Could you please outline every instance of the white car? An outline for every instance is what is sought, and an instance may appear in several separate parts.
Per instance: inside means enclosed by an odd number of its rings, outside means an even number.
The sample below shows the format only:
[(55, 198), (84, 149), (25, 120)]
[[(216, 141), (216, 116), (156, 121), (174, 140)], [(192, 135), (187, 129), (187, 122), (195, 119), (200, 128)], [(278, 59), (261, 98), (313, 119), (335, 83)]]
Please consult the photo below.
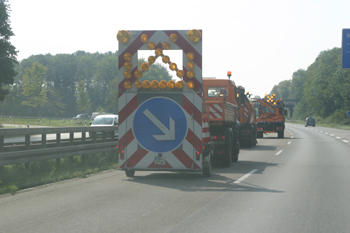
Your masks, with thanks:
[[(96, 116), (91, 124), (92, 128), (94, 126), (114, 126), (118, 125), (118, 115), (114, 115), (110, 114), (112, 115), (100, 115)], [(96, 132), (97, 137), (98, 136), (102, 136), (102, 132)], [(115, 136), (118, 136), (118, 132), (116, 129), (115, 134)]]

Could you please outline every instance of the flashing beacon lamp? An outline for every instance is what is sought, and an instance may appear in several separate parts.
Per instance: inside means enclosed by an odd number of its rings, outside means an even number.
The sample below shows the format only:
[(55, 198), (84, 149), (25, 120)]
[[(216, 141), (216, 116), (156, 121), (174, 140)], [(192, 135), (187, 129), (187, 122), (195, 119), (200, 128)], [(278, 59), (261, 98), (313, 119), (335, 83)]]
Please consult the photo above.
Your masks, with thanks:
[(229, 77), (229, 81), (232, 74), (231, 71), (229, 71), (228, 70), (227, 75)]

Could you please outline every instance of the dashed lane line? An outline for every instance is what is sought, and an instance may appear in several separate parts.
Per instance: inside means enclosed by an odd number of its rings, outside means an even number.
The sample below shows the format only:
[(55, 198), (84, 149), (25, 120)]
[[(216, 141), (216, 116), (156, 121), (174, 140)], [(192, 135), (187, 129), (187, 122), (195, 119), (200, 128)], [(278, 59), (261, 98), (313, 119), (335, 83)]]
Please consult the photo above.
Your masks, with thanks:
[(283, 150), (281, 150), (279, 151), (274, 155), (278, 155), (281, 154)]
[(234, 184), (238, 184), (247, 178), (251, 175), (255, 173), (258, 169), (255, 169), (251, 171), (237, 180), (232, 183)]

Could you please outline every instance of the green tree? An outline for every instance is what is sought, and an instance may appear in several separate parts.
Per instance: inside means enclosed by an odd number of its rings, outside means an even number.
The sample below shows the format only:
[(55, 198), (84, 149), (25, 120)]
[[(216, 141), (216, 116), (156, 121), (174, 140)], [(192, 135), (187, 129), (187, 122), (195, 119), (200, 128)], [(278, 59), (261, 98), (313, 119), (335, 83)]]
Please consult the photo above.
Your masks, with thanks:
[(77, 98), (76, 102), (77, 110), (81, 113), (89, 113), (91, 110), (91, 105), (90, 100), (87, 95), (85, 85), (83, 80), (79, 80), (78, 82), (77, 89)]
[(47, 90), (45, 81), (44, 76), (47, 72), (47, 68), (43, 66), (43, 65), (36, 62), (32, 65), (32, 69), (28, 68), (25, 69), (26, 73), (23, 77), (23, 93), (26, 97), (27, 100), (23, 101), (22, 104), (36, 108), (38, 117), (40, 114), (41, 108), (46, 105), (48, 101), (47, 98)]
[(117, 113), (118, 105), (118, 79), (116, 78), (112, 80), (111, 80), (108, 86), (108, 91), (106, 99), (107, 108), (107, 112)]
[(14, 35), (10, 26), (10, 22), (9, 18), (10, 18), (8, 11), (10, 10), (6, 0), (0, 0), (0, 101), (3, 101), (5, 97), (9, 92), (8, 88), (3, 88), (7, 86), (14, 83), (14, 78), (16, 75), (14, 68), (17, 63), (16, 57), (17, 53), (16, 49), (10, 42), (10, 37)]

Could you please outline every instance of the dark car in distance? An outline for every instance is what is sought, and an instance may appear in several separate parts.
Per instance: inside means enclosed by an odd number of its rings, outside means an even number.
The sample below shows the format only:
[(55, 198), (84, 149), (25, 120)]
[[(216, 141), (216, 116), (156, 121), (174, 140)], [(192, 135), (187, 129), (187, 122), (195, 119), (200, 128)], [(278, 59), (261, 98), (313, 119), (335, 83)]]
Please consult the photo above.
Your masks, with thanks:
[(315, 127), (316, 123), (315, 119), (311, 117), (307, 118), (306, 117), (305, 123), (305, 127), (310, 126), (311, 126)]

